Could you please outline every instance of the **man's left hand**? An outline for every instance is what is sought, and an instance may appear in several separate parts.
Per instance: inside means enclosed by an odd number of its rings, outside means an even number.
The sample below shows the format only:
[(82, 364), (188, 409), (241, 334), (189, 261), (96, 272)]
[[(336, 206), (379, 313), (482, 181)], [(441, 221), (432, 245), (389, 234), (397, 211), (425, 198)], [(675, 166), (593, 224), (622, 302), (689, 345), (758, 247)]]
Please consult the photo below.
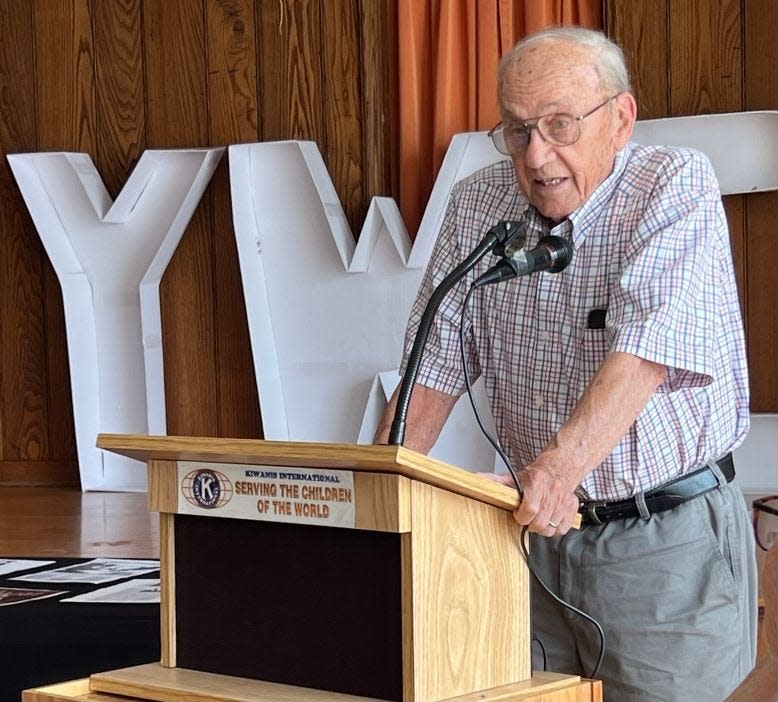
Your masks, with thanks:
[[(543, 468), (529, 466), (519, 474), (524, 497), (519, 507), (514, 513), (514, 517), (519, 524), (528, 525), (529, 530), (545, 536), (561, 535), (567, 533), (577, 518), (579, 500), (562, 479), (556, 477)], [(512, 488), (516, 487), (512, 477), (508, 474), (477, 473), (482, 477)]]
[(520, 478), (524, 494), (520, 506), (514, 513), (514, 517), (519, 524), (528, 526), (528, 530), (547, 537), (566, 534), (572, 526), (578, 512), (579, 502), (568, 481), (544, 468), (531, 464), (522, 471)]

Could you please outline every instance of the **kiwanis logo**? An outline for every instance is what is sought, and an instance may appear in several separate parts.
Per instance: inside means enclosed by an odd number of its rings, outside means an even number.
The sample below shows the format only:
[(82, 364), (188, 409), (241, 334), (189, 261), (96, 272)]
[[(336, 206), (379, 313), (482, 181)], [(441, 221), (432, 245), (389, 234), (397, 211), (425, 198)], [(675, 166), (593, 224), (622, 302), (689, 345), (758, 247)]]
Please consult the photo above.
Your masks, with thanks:
[(212, 509), (222, 507), (232, 498), (233, 490), (230, 480), (220, 472), (209, 468), (191, 471), (183, 479), (181, 487), (182, 492), (187, 501), (196, 506), (208, 509)]

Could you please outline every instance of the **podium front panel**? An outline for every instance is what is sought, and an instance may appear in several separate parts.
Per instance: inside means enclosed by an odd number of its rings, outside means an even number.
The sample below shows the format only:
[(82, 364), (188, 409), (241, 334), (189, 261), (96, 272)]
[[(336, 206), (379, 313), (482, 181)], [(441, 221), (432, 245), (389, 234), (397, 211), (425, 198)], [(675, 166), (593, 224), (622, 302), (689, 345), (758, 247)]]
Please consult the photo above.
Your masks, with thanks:
[(183, 515), (175, 515), (176, 663), (177, 667), (390, 700), (403, 700), (401, 534), (384, 532), (228, 519), (206, 519)]

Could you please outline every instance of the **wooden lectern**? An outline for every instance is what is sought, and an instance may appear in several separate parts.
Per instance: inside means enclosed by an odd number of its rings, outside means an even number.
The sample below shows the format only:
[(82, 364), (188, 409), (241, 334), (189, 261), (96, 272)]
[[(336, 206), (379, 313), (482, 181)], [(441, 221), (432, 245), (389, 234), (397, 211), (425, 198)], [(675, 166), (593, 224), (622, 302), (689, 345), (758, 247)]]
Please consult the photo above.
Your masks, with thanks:
[(84, 680), (24, 692), (24, 702), (53, 702), (61, 700), (169, 700), (243, 702), (419, 702), (495, 700), (590, 702), (601, 700), (601, 685), (572, 676), (530, 672), (529, 575), (519, 548), (519, 528), (510, 513), (518, 504), (516, 491), (401, 447), (127, 435), (100, 435), (98, 447), (148, 462), (149, 510), (160, 512), (161, 600), (161, 662), (95, 674)]

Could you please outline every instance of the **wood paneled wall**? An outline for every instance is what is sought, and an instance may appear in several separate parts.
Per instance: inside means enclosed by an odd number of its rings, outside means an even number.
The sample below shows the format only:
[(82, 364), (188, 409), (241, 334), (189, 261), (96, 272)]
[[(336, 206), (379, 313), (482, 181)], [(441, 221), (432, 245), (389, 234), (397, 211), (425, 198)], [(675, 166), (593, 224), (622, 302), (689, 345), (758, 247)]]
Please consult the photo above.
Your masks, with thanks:
[[(392, 128), (396, 101), (394, 0), (12, 0), (0, 0), (0, 463), (0, 483), (74, 483), (78, 480), (64, 321), (60, 288), (4, 158), (7, 153), (51, 150), (89, 152), (113, 197), (118, 193), (144, 149), (205, 146), (290, 138), (312, 139), (318, 142), (352, 227), (358, 232), (372, 195), (395, 195)], [(161, 284), (168, 428), (169, 433), (211, 436), (262, 437), (262, 431), (232, 223), (227, 164), (225, 155), (170, 264)]]
[[(629, 62), (642, 119), (672, 116), (752, 110), (778, 109), (778, 3), (774, 0), (605, 0), (606, 31), (623, 46)], [(778, 412), (778, 221), (778, 192), (725, 197), (736, 270), (747, 335), (747, 348), (751, 378), (751, 409), (755, 412)]]

